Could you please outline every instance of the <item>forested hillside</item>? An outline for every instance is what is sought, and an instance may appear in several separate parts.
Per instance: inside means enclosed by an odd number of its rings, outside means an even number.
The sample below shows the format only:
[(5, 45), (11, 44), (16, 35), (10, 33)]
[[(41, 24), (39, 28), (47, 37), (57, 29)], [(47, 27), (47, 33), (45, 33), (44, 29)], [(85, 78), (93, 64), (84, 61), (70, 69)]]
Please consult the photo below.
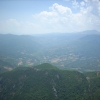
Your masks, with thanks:
[(97, 73), (97, 75), (93, 75), (93, 77), (90, 77), (90, 73), (85, 73), (83, 74), (76, 71), (61, 70), (50, 64), (46, 63), (40, 65), (32, 67), (19, 67), (12, 71), (6, 72), (0, 74), (0, 100), (39, 100), (78, 100), (99, 100), (100, 96), (100, 72), (94, 72), (92, 73)]

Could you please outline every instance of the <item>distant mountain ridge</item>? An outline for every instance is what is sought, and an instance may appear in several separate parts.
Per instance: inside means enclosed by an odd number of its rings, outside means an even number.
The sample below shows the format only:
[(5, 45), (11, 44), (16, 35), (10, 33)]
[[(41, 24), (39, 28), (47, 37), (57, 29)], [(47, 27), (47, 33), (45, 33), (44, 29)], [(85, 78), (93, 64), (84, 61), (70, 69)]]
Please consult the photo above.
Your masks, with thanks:
[[(19, 66), (33, 66), (43, 63), (50, 63), (62, 69), (69, 69), (81, 71), (91, 71), (100, 70), (100, 47), (100, 32), (94, 31), (96, 30), (90, 30), (92, 31), (87, 31), (69, 34), (61, 33), (63, 34), (46, 34), (30, 36), (28, 35), (20, 35), (4, 34), (0, 34), (0, 71), (6, 71), (8, 67), (8, 69), (12, 69)], [(6, 63), (3, 63), (4, 62)]]

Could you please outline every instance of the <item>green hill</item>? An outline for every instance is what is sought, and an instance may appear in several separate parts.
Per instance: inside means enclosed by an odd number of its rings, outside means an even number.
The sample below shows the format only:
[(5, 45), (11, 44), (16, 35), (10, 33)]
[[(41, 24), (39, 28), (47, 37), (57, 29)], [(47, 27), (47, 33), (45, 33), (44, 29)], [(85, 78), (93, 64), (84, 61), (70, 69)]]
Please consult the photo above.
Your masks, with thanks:
[[(90, 100), (88, 99), (95, 100), (100, 100), (95, 96), (99, 96), (100, 97), (98, 94), (98, 92), (100, 88), (96, 86), (100, 86), (99, 84), (95, 84), (95, 90), (94, 92), (90, 86), (89, 88), (89, 84), (93, 84), (93, 79), (91, 79), (90, 83), (87, 80), (85, 75), (76, 71), (60, 70), (50, 64), (46, 63), (33, 67), (24, 67), (18, 68), (14, 70), (7, 72), (1, 73), (0, 76), (0, 100), (68, 100)], [(98, 82), (100, 82), (100, 81), (98, 78), (94, 79)]]
[(54, 69), (58, 69), (58, 68), (48, 63), (43, 63), (43, 64), (36, 66), (33, 67), (35, 68), (42, 69), (47, 70), (45, 69), (49, 70)]

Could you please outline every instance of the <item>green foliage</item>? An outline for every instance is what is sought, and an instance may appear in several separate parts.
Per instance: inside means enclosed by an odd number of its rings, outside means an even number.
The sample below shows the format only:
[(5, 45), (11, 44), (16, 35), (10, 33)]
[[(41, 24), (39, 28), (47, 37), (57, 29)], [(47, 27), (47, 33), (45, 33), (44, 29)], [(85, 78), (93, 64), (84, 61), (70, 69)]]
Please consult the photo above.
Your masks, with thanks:
[(0, 100), (28, 100), (67, 100), (87, 100), (91, 99), (92, 100), (100, 100), (97, 98), (100, 98), (100, 72), (92, 72), (82, 73), (75, 71), (61, 70), (48, 63), (45, 63), (40, 65), (32, 67), (20, 67), (8, 72), (1, 73), (0, 76)]
[(72, 100), (80, 100), (83, 98), (86, 100), (88, 97), (88, 83), (84, 75), (83, 74), (76, 71), (59, 70), (50, 64), (45, 63), (34, 67), (24, 67), (18, 68), (12, 71), (8, 72), (7, 72), (0, 74), (0, 100), (6, 100), (4, 99), (11, 100), (19, 100), (17, 99), (24, 100), (44, 100), (67, 100), (65, 99)]
[(35, 68), (42, 69), (47, 70), (45, 69), (49, 70), (54, 69), (58, 69), (58, 68), (48, 63), (43, 63), (43, 64), (36, 66), (33, 67)]

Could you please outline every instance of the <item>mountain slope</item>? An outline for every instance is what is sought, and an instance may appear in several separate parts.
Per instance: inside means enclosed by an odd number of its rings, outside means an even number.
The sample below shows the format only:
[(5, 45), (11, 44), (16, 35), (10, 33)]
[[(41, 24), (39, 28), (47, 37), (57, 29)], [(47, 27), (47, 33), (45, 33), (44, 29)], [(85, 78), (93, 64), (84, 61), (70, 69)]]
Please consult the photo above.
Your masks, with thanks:
[[(78, 100), (99, 100), (100, 96), (100, 72), (94, 72), (80, 73), (76, 71), (61, 70), (57, 68), (57, 69), (53, 66), (49, 64), (45, 63), (47, 64), (43, 64), (33, 67), (19, 67), (12, 71), (6, 72), (0, 74), (0, 100), (39, 100)], [(51, 70), (50, 68), (51, 66)]]
[(48, 57), (49, 54), (50, 58), (49, 56), (51, 62), (49, 63), (52, 63), (60, 67), (60, 68), (75, 69), (73, 70), (84, 71), (91, 71), (100, 70), (100, 51), (99, 53), (100, 49), (100, 35), (98, 34), (92, 34), (79, 38), (81, 39), (75, 40), (75, 41), (68, 44), (66, 44), (53, 48), (49, 50), (46, 51), (48, 52), (45, 52)]
[[(9, 68), (13, 69), (14, 68), (20, 66), (33, 66), (43, 63), (50, 63), (62, 69), (70, 69), (80, 71), (93, 71), (100, 70), (100, 47), (100, 36), (99, 32), (95, 31), (87, 31), (83, 32), (66, 34), (62, 33), (55, 34), (57, 33), (51, 34), (46, 34), (30, 36), (26, 35), (19, 35), (4, 34), (6, 35), (0, 34), (0, 71), (8, 71)], [(4, 62), (6, 63), (3, 63)]]
[(99, 100), (100, 98), (100, 71), (96, 71), (94, 72), (87, 72), (83, 74), (86, 76), (86, 77), (88, 81), (89, 86), (89, 90), (90, 94), (89, 92), (91, 99), (92, 100)]
[(21, 35), (17, 36), (19, 35), (5, 34), (6, 35), (0, 34), (0, 45), (1, 49), (0, 47), (0, 53), (2, 53), (4, 55), (8, 55), (14, 57), (12, 56), (16, 57), (20, 57), (24, 54), (27, 53), (25, 54), (29, 53), (33, 53), (36, 52), (36, 51), (39, 47), (40, 46), (35, 40), (33, 36), (23, 35)]
[(41, 48), (40, 44), (37, 43), (33, 36), (23, 35), (17, 35), (7, 34), (3, 35), (5, 34), (0, 34), (0, 69), (1, 73), (3, 71), (8, 71), (9, 67), (12, 68), (12, 69), (21, 65), (33, 65), (33, 60), (35, 64), (35, 61), (34, 60), (38, 61), (37, 57), (33, 55), (37, 55), (36, 54)]
[[(28, 100), (26, 99), (31, 100), (66, 100), (66, 99), (71, 100), (79, 100), (84, 99), (84, 100), (88, 99), (88, 83), (84, 75), (76, 71), (71, 71), (55, 69), (56, 68), (52, 69), (52, 68), (50, 69), (50, 64), (44, 64), (37, 66), (28, 68), (23, 67), (15, 69), (15, 70), (8, 72), (7, 72), (0, 74), (0, 100)], [(45, 66), (49, 67), (48, 69), (46, 68), (45, 70)], [(52, 67), (53, 67), (52, 65), (51, 66)], [(40, 68), (41, 67), (43, 68)]]

